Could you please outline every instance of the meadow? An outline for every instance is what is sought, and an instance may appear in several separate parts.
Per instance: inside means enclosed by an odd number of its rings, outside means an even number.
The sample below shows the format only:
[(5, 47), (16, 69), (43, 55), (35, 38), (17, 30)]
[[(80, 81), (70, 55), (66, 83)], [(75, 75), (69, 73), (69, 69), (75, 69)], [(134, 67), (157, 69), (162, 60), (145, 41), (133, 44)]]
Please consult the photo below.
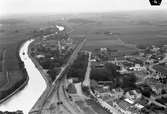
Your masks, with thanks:
[[(167, 12), (157, 11), (145, 11), (143, 14), (143, 11), (139, 12), (118, 12), (98, 14), (80, 15), (75, 18), (79, 19), (77, 18), (82, 18), (86, 20), (91, 20), (89, 21), (85, 21), (88, 23), (76, 22), (68, 22), (67, 25), (72, 27), (74, 29), (72, 36), (79, 35), (85, 35), (88, 40), (88, 45), (90, 45), (89, 39), (91, 41), (92, 46), (95, 46), (97, 40), (102, 40), (102, 42), (104, 42), (103, 40), (112, 40), (119, 39), (125, 43), (128, 44), (137, 45), (141, 44), (148, 45), (159, 45), (166, 44), (167, 42), (167, 37), (166, 39), (167, 33), (166, 34), (167, 26)], [(110, 45), (111, 47), (113, 44), (112, 42), (111, 45), (108, 41), (105, 45), (105, 43), (102, 45), (106, 46)], [(107, 34), (105, 33), (112, 33), (111, 35)], [(93, 42), (92, 40), (94, 40), (94, 44)], [(76, 17), (71, 17), (74, 18)]]

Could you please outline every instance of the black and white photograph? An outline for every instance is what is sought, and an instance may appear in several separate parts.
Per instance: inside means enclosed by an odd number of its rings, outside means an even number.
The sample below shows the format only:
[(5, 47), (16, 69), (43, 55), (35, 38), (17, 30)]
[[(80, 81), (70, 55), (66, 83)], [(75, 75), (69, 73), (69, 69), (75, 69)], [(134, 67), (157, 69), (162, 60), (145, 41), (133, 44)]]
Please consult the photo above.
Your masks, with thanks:
[(167, 114), (167, 0), (0, 0), (0, 114)]

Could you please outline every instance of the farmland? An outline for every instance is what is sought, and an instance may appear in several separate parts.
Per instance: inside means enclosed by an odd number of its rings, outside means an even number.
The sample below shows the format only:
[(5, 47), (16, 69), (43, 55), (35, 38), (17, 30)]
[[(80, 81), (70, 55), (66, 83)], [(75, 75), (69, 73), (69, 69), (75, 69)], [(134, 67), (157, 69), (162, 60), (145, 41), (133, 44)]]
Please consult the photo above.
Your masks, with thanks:
[(75, 101), (76, 103), (80, 108), (81, 109), (86, 113), (84, 114), (96, 114), (94, 113), (101, 114), (111, 114), (105, 110), (98, 104), (93, 100), (89, 99), (85, 101), (85, 102), (81, 100), (79, 101)]
[(93, 100), (89, 99), (86, 101), (88, 105), (92, 107), (92, 110), (93, 108), (95, 112), (99, 114), (103, 113), (104, 114), (111, 114), (102, 108), (100, 108), (102, 107)]
[(7, 52), (3, 49), (1, 50), (0, 51), (0, 80), (1, 78), (0, 83), (0, 87), (2, 87), (5, 83), (7, 81), (4, 70), (4, 64), (5, 52)]
[[(24, 66), (23, 68), (21, 61), (19, 59), (18, 55), (19, 49), (17, 45), (16, 48), (14, 46), (12, 47), (8, 47), (4, 48), (1, 54), (2, 55), (1, 64), (1, 73), (0, 71), (1, 75), (0, 88), (0, 98), (2, 101), (0, 102), (2, 102), (12, 94), (19, 88), (22, 84), (26, 82), (26, 83), (28, 82), (28, 78), (24, 70)], [(19, 45), (22, 43), (18, 42), (18, 45)], [(13, 50), (14, 48), (16, 49), (14, 50)], [(22, 89), (21, 87), (20, 89)], [(14, 55), (11, 55), (12, 54)]]
[[(85, 14), (84, 16), (82, 15), (77, 16), (77, 18), (83, 18), (91, 21), (85, 21), (88, 23), (82, 23), (83, 19), (80, 24), (79, 22), (76, 23), (69, 22), (66, 24), (73, 27), (71, 28), (75, 28), (72, 35), (82, 35), (84, 34), (88, 39), (88, 44), (84, 47), (88, 48), (87, 45), (89, 45), (90, 49), (92, 48), (90, 45), (95, 46), (96, 42), (100, 42), (100, 39), (103, 43), (104, 41), (102, 40), (112, 40), (119, 39), (126, 44), (130, 44), (134, 46), (139, 44), (150, 45), (154, 44), (157, 45), (166, 44), (167, 42), (166, 35), (167, 35), (165, 31), (166, 31), (167, 27), (165, 24), (167, 19), (166, 12), (161, 12), (161, 13), (154, 11), (156, 12), (146, 12), (141, 14), (140, 12), (124, 12), (97, 14), (87, 15)], [(106, 42), (99, 46), (112, 46), (113, 44), (114, 43), (108, 43), (113, 41), (109, 41), (106, 45)], [(107, 33), (111, 33), (112, 34), (107, 34)]]
[(153, 66), (154, 69), (159, 72), (165, 75), (167, 74), (167, 69), (165, 64), (160, 64)]
[(28, 77), (24, 70), (24, 66), (23, 68), (21, 61), (19, 59), (19, 48), (25, 39), (26, 40), (30, 36), (29, 34), (35, 27), (31, 25), (28, 24), (30, 23), (23, 20), (15, 19), (3, 19), (5, 20), (0, 20), (0, 22), (2, 25), (2, 27), (0, 29), (0, 79), (1, 77), (0, 84), (0, 99), (4, 99), (1, 101), (3, 102), (6, 97), (10, 96), (11, 93), (12, 95), (14, 91), (19, 88), (21, 89), (23, 89), (19, 87), (24, 84), (25, 85), (28, 81)]
[[(22, 21), (14, 20), (1, 20), (0, 23), (4, 26), (0, 28), (0, 40), (1, 58), (1, 70), (0, 74), (1, 78), (0, 85), (0, 99), (2, 99), (6, 97), (12, 93), (13, 92), (24, 82), (26, 78), (21, 71), (19, 67), (18, 54), (18, 48), (21, 40), (25, 40), (20, 38), (23, 36), (24, 32), (22, 33), (19, 31), (20, 27), (16, 27), (17, 26), (21, 23), (23, 23)], [(14, 25), (15, 27), (13, 27)]]

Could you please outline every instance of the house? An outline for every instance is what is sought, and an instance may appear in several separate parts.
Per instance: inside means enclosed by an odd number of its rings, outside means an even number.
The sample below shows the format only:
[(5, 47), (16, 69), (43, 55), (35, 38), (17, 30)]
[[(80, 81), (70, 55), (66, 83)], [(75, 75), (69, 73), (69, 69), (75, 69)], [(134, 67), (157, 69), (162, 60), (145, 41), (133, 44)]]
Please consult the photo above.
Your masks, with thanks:
[(95, 68), (99, 69), (103, 69), (104, 67), (104, 63), (103, 63), (96, 62), (92, 64)]
[(37, 55), (36, 54), (36, 58), (41, 59), (39, 58), (44, 58), (45, 56), (41, 54)]
[(79, 81), (79, 78), (75, 77), (71, 77), (73, 78), (69, 78), (68, 81), (71, 83), (75, 83)]
[(137, 104), (136, 102), (135, 107), (140, 110), (143, 108), (144, 108), (144, 106), (138, 103)]
[(130, 104), (134, 104), (135, 102), (136, 101), (140, 99), (141, 99), (142, 95), (141, 93), (136, 91), (137, 90), (133, 90), (126, 92), (125, 97), (126, 99), (124, 100), (130, 103)]
[(140, 66), (140, 64), (135, 64), (135, 66), (133, 67), (128, 68), (131, 70), (138, 71), (146, 70), (146, 67), (142, 66), (144, 67)]
[(125, 101), (121, 100), (118, 101), (113, 103), (113, 104), (117, 110), (118, 110), (124, 114), (132, 114), (130, 110), (129, 112), (129, 109), (132, 105), (129, 103)]
[(106, 52), (107, 50), (107, 48), (100, 48), (101, 53), (102, 52)]

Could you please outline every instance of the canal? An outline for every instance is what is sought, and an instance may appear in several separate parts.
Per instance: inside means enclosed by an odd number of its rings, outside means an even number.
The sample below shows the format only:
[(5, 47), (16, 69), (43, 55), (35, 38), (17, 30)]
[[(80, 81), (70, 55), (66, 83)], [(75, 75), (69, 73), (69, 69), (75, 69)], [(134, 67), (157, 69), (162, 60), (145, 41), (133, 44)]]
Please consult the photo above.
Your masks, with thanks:
[(24, 63), (24, 65), (29, 77), (29, 81), (25, 88), (19, 92), (17, 93), (6, 101), (0, 105), (0, 110), (3, 111), (13, 111), (22, 110), (25, 114), (29, 114), (28, 113), (31, 109), (35, 103), (42, 94), (46, 87), (46, 83), (38, 69), (36, 68), (34, 64), (30, 58), (28, 54), (28, 48), (30, 44), (35, 40), (32, 39), (27, 41), (22, 45), (22, 46), (19, 52), (19, 54), (21, 59)]

